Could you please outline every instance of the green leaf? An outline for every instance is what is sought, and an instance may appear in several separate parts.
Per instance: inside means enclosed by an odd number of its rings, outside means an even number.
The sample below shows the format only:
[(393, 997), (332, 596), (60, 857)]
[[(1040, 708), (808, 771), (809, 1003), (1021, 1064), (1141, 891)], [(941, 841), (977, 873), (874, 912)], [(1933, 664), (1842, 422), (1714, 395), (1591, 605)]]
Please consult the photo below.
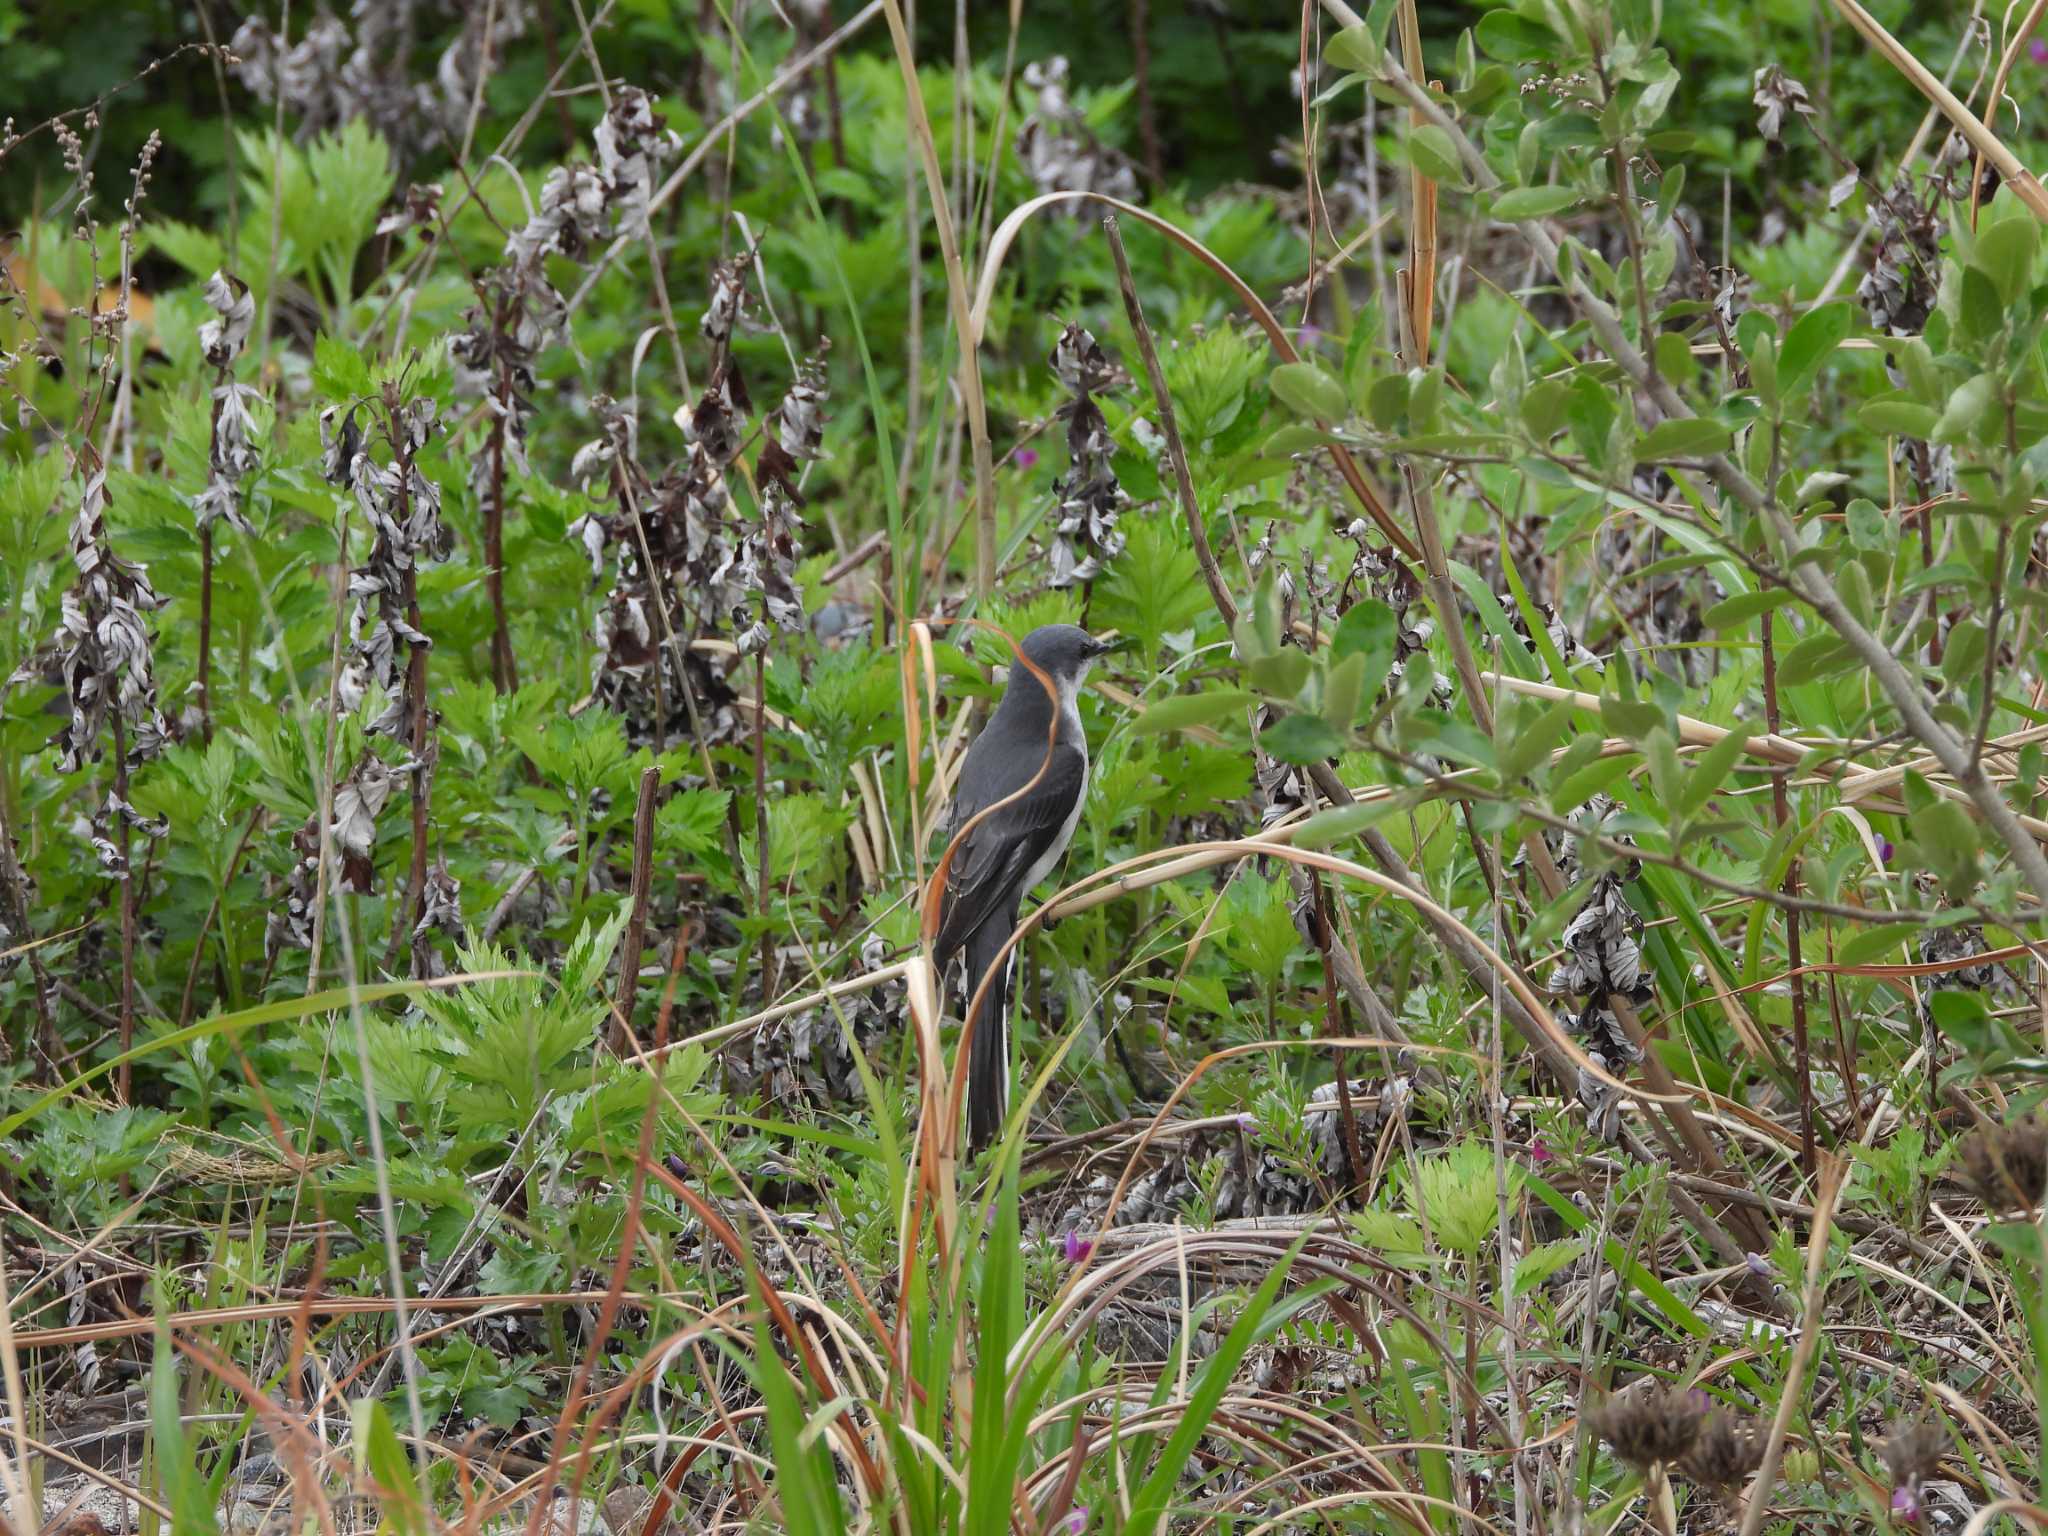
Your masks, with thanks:
[(1434, 124), (1426, 124), (1412, 129), (1409, 138), (1409, 154), (1411, 163), (1417, 172), (1432, 180), (1462, 188), (1466, 181), (1455, 143), (1447, 132)]
[(1473, 30), (1478, 46), (1492, 57), (1506, 63), (1555, 61), (1560, 46), (1558, 37), (1552, 30), (1511, 10), (1500, 8), (1486, 10)]
[(1727, 778), (1743, 755), (1750, 733), (1747, 727), (1739, 726), (1698, 756), (1685, 781), (1679, 807), (1689, 820), (1701, 811)]
[(212, 1536), (217, 1529), (216, 1511), (207, 1481), (197, 1464), (191, 1438), (183, 1427), (175, 1354), (168, 1326), (158, 1321), (148, 1393), (155, 1459), (172, 1511), (171, 1536)]
[(1360, 653), (1353, 653), (1333, 662), (1326, 673), (1324, 687), (1323, 718), (1338, 733), (1348, 733), (1359, 716), (1367, 678), (1368, 658)]
[(1331, 657), (1338, 661), (1355, 655), (1364, 657), (1364, 680), (1376, 686), (1384, 683), (1397, 651), (1397, 621), (1390, 607), (1378, 599), (1364, 598), (1353, 603), (1340, 619), (1331, 640)]
[(1276, 759), (1296, 765), (1311, 765), (1339, 756), (1346, 748), (1346, 742), (1320, 716), (1304, 713), (1292, 713), (1266, 728), (1262, 734), (1263, 745)]
[(1720, 422), (1707, 418), (1694, 417), (1667, 420), (1656, 425), (1643, 435), (1638, 444), (1637, 455), (1639, 459), (1649, 462), (1678, 457), (1696, 457), (1723, 452), (1732, 444), (1733, 432)]
[(1502, 192), (1493, 200), (1492, 215), (1497, 220), (1511, 222), (1539, 219), (1560, 213), (1580, 202), (1582, 193), (1569, 186), (1534, 186), (1509, 189)]
[(1267, 698), (1290, 699), (1299, 693), (1310, 673), (1312, 664), (1307, 654), (1296, 646), (1283, 646), (1250, 662), (1245, 669), (1249, 679)]
[(346, 340), (321, 333), (315, 340), (313, 373), (315, 386), (324, 397), (337, 402), (351, 402), (372, 393), (372, 381), (368, 365), (357, 348)]
[(1327, 422), (1342, 422), (1349, 414), (1348, 398), (1341, 383), (1317, 364), (1310, 362), (1296, 362), (1282, 365), (1274, 370), (1271, 380), (1272, 393), (1289, 409), (1300, 415)]
[(1982, 270), (1993, 282), (2004, 305), (2013, 306), (2025, 294), (2030, 282), (2038, 246), (2038, 223), (2032, 216), (2006, 218), (1980, 231), (1970, 266)]
[(1732, 628), (1760, 615), (1788, 605), (1797, 600), (1795, 594), (1786, 588), (1772, 588), (1761, 591), (1737, 594), (1710, 606), (1703, 615), (1703, 623), (1716, 631)]
[(1946, 443), (1963, 443), (1983, 436), (2000, 403), (1997, 378), (1988, 373), (1977, 375), (1953, 390), (1930, 436), (1935, 441)]
[(1872, 401), (1858, 410), (1858, 422), (1864, 429), (1873, 433), (1924, 440), (1933, 436), (1940, 418), (1933, 409), (1903, 397)]
[(1854, 653), (1844, 641), (1830, 631), (1808, 637), (1798, 642), (1778, 660), (1776, 676), (1780, 686), (1797, 686), (1844, 669), (1854, 660)]
[(1131, 732), (1140, 734), (1184, 730), (1243, 712), (1255, 702), (1255, 696), (1248, 691), (1231, 689), (1171, 696), (1148, 706), (1130, 725)]
[(1341, 29), (1326, 43), (1324, 55), (1326, 61), (1341, 70), (1366, 74), (1377, 74), (1380, 63), (1380, 45), (1371, 28), (1363, 24)]
[(1402, 802), (1392, 796), (1353, 804), (1330, 807), (1312, 816), (1297, 829), (1291, 841), (1293, 846), (1311, 849), (1323, 848), (1347, 840), (1383, 820), (1404, 810)]
[(1847, 301), (1833, 301), (1810, 310), (1800, 317), (1787, 334), (1779, 356), (1779, 389), (1786, 398), (1802, 394), (1831, 354), (1850, 333), (1853, 323), (1853, 313)]
[(1922, 925), (1910, 923), (1889, 923), (1860, 929), (1848, 937), (1836, 950), (1834, 963), (1847, 968), (1875, 962), (1922, 932)]

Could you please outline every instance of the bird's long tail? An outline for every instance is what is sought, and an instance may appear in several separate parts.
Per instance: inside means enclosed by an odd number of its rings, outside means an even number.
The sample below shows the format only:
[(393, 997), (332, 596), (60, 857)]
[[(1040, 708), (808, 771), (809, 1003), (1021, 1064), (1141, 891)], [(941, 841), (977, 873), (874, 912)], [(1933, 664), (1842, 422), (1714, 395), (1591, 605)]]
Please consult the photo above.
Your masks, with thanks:
[[(1009, 992), (1014, 969), (1014, 951), (1000, 961), (1000, 970), (989, 986), (973, 1028), (968, 1077), (968, 1141), (970, 1153), (978, 1152), (996, 1140), (1007, 1111), (1009, 1084), (1007, 1029)], [(970, 936), (965, 947), (968, 1005), (1016, 926), (1016, 901), (1001, 906)]]

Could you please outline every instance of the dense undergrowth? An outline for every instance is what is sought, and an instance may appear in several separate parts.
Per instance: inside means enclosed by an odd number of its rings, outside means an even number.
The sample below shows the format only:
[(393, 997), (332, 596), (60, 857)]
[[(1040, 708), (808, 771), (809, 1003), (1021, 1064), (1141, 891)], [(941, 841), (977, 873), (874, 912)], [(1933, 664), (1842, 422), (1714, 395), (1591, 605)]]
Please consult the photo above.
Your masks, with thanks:
[[(0, 133), (0, 1007), (5, 1521), (140, 1529), (1657, 1532), (2039, 1528), (2048, 1368), (2042, 774), (2048, 196), (2027, 172), (2039, 17), (1636, 3), (1127, 13), (830, 6), (399, 5), (190, 21), (138, 4), (107, 49), (0, 1), (0, 79), (28, 105)], [(963, 1152), (957, 987), (928, 958), (951, 779), (1022, 634), (1062, 620), (1131, 642), (1081, 700), (1094, 777), (1068, 863), (1022, 938), (1010, 1132), (988, 1157)]]

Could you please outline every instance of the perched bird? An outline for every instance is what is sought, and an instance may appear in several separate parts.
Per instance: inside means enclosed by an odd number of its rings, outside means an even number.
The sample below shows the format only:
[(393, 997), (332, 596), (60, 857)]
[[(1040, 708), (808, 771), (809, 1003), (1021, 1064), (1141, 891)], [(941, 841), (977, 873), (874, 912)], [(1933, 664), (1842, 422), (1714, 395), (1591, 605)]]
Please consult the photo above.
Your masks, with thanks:
[[(946, 823), (949, 835), (1020, 789), (1025, 790), (972, 827), (953, 856), (942, 897), (935, 958), (943, 977), (956, 954), (965, 950), (965, 997), (969, 1002), (1017, 925), (1020, 901), (1062, 858), (1078, 824), (1088, 785), (1089, 757), (1075, 700), (1091, 664), (1120, 643), (1097, 639), (1079, 627), (1057, 623), (1036, 629), (1022, 641), (1021, 653), (1051, 680), (1053, 693), (1022, 663), (1011, 668), (1005, 693), (995, 713), (967, 751)], [(1015, 952), (991, 984), (973, 1030), (968, 1077), (969, 1150), (980, 1150), (994, 1139), (1006, 1114), (1008, 1097), (1007, 1006)]]

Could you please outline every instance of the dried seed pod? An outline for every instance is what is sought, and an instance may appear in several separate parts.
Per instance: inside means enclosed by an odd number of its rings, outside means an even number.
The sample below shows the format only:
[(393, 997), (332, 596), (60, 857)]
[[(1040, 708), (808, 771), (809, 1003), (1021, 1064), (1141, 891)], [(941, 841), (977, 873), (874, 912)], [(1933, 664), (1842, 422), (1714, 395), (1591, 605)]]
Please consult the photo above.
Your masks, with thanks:
[(1949, 1449), (1949, 1437), (1938, 1424), (1926, 1420), (1902, 1421), (1894, 1424), (1879, 1444), (1879, 1453), (1895, 1486), (1915, 1485), (1936, 1473), (1941, 1456)]
[(1761, 1466), (1767, 1438), (1766, 1427), (1760, 1419), (1716, 1410), (1709, 1413), (1692, 1446), (1680, 1462), (1681, 1471), (1692, 1481), (1721, 1492), (1737, 1489)]
[(1694, 1447), (1706, 1414), (1694, 1394), (1647, 1378), (1584, 1411), (1589, 1427), (1611, 1447), (1617, 1457), (1640, 1471), (1655, 1465), (1677, 1463)]
[(2037, 1211), (2048, 1191), (2048, 1120), (2035, 1112), (2003, 1126), (1983, 1125), (1964, 1139), (1959, 1156), (1964, 1177), (1994, 1214)]

